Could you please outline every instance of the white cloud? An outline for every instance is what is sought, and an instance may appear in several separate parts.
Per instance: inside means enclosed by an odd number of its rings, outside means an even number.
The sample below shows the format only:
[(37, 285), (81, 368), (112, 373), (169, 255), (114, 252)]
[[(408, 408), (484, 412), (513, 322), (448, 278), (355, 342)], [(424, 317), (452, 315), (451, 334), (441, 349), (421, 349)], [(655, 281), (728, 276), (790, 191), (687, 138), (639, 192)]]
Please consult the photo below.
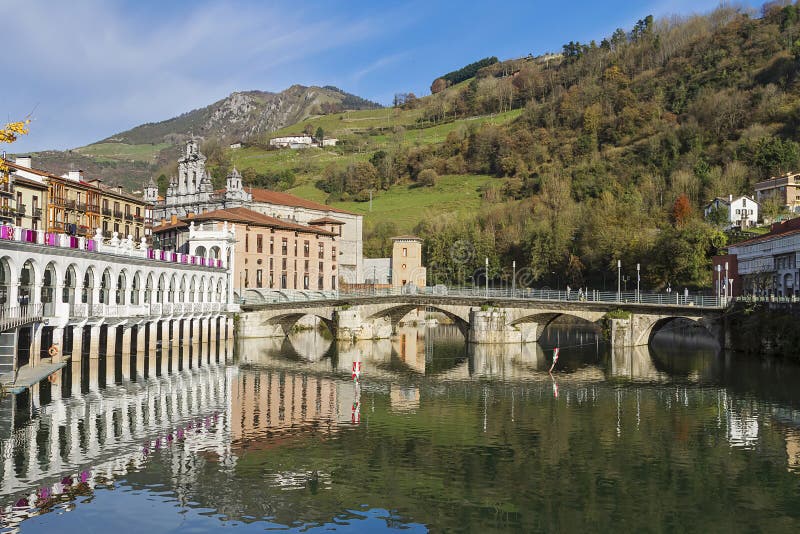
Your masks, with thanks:
[(161, 120), (206, 105), (238, 89), (282, 90), (274, 81), (293, 78), (286, 67), (327, 51), (362, 41), (380, 30), (370, 19), (323, 18), (313, 11), (282, 11), (266, 5), (219, 3), (187, 4), (187, 9), (179, 10), (169, 3), (159, 12), (95, 0), (64, 2), (39, 2), (28, 0), (9, 0), (4, 7), (4, 24), (16, 55), (5, 60), (13, 65), (15, 80), (3, 88), (6, 109), (0, 110), (15, 118), (38, 105), (31, 135), (14, 146), (14, 150), (73, 147), (85, 144), (143, 122)]

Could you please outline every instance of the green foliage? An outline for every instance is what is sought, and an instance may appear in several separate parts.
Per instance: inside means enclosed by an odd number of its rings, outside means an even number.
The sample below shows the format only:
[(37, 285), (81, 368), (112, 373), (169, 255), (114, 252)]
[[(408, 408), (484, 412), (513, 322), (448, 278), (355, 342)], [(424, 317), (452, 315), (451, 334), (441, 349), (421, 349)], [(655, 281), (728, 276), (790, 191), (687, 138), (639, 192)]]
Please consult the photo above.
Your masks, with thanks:
[(711, 209), (706, 219), (708, 223), (718, 228), (724, 228), (730, 224), (729, 207), (723, 204), (719, 204)]
[(631, 315), (630, 311), (620, 309), (616, 309), (610, 311), (605, 314), (605, 319), (630, 319)]
[(493, 56), (491, 57), (487, 57), (467, 65), (455, 71), (450, 72), (440, 77), (445, 80), (450, 84), (453, 85), (474, 77), (480, 69), (494, 64), (498, 62), (498, 58)]

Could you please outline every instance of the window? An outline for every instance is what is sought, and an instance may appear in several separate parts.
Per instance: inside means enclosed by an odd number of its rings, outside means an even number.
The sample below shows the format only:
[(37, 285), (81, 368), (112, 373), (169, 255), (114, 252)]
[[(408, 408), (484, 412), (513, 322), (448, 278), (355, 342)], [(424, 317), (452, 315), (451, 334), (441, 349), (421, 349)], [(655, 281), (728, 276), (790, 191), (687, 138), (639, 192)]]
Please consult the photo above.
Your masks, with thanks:
[(308, 240), (304, 241), (304, 247), (303, 251), (304, 253), (304, 257), (309, 257), (310, 251), (310, 245)]
[(331, 277), (331, 289), (335, 290), (336, 288), (336, 276), (334, 275), (332, 276)]
[(282, 241), (282, 255), (284, 255), (284, 256), (288, 254), (288, 240), (287, 238), (283, 238)]
[(318, 267), (319, 272), (322, 273), (324, 270), (324, 266), (323, 262), (319, 262)]
[(293, 275), (293, 289), (297, 289), (297, 274), (296, 271)]
[(257, 269), (259, 270), (256, 270), (256, 287), (261, 289), (262, 285), (262, 279), (263, 273), (261, 269)]
[(128, 235), (132, 235), (130, 233), (130, 226), (126, 224), (125, 226), (125, 230), (124, 235), (126, 239)]
[(272, 254), (274, 254), (274, 238), (272, 237), (270, 237), (269, 253)]
[(736, 212), (737, 215), (741, 214), (740, 213), (740, 209), (737, 209)]
[(32, 198), (32, 208), (35, 212), (36, 209), (38, 209), (38, 196), (34, 195)]
[(282, 270), (284, 270), (284, 272), (287, 268), (287, 260), (288, 259), (284, 258), (282, 260)]
[(402, 250), (402, 256), (406, 257), (408, 254), (408, 250), (405, 246)]
[(269, 269), (272, 270), (274, 269), (274, 258), (270, 257), (269, 262)]
[(269, 278), (269, 286), (270, 288), (274, 288), (274, 274), (271, 272), (270, 271)]
[(256, 236), (257, 242), (257, 253), (259, 253), (259, 254), (263, 252), (263, 235), (259, 234)]
[(248, 280), (248, 274), (249, 274), (247, 269), (245, 269), (244, 272), (244, 286), (245, 288), (249, 287)]
[(324, 259), (324, 243), (319, 243), (318, 246), (318, 258), (320, 259)]
[(307, 289), (306, 290), (310, 289), (310, 278), (308, 274), (307, 273), (304, 275), (303, 282), (303, 289)]
[(331, 258), (334, 261), (336, 261), (336, 247), (332, 247)]
[(324, 289), (324, 280), (323, 276), (319, 276), (318, 279), (318, 289), (320, 290)]
[(287, 289), (287, 276), (284, 272), (281, 276), (281, 289)]
[(114, 232), (115, 232), (119, 233), (120, 229), (119, 223), (114, 223)]
[(401, 269), (405, 270), (406, 268), (406, 264), (402, 264)]
[(296, 257), (298, 254), (298, 241), (296, 240), (294, 240), (294, 256)]
[(305, 260), (304, 263), (304, 271), (307, 272), (309, 271), (309, 264), (310, 264), (309, 260)]
[(245, 237), (245, 252), (249, 252), (249, 234), (246, 234)]

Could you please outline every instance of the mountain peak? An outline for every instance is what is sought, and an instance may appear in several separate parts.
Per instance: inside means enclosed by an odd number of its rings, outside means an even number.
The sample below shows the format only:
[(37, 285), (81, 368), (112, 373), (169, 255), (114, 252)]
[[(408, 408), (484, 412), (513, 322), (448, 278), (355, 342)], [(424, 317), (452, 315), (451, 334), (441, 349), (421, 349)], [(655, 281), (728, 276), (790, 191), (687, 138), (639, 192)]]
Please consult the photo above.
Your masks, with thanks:
[(319, 87), (294, 84), (283, 91), (276, 93), (257, 90), (237, 91), (210, 105), (161, 122), (144, 124), (127, 131), (113, 135), (100, 142), (117, 142), (131, 144), (178, 144), (192, 134), (203, 137), (217, 137), (226, 141), (238, 141), (271, 132), (313, 116), (347, 110), (374, 109), (382, 106), (332, 86)]

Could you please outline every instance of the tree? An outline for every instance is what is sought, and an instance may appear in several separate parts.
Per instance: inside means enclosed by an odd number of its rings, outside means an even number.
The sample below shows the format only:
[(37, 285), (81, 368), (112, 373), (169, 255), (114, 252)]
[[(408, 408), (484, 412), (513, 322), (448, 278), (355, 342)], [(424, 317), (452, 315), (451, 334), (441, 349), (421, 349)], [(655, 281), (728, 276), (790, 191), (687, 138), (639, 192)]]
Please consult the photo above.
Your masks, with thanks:
[(443, 78), (437, 78), (432, 84), (430, 89), (432, 94), (436, 94), (442, 91), (447, 88), (448, 84), (447, 80)]
[(725, 228), (730, 224), (729, 211), (729, 207), (723, 204), (719, 204), (711, 209), (707, 217), (707, 221), (714, 226), (721, 228)]
[(417, 179), (417, 183), (421, 186), (427, 187), (431, 187), (435, 186), (438, 179), (438, 175), (434, 169), (423, 169), (418, 175)]
[(317, 128), (315, 135), (315, 137), (317, 141), (320, 145), (321, 146), (324, 139), (324, 131), (322, 127), (321, 126)]
[(675, 201), (671, 213), (672, 223), (677, 227), (683, 226), (684, 223), (689, 219), (692, 214), (692, 208), (688, 196), (685, 194), (681, 194)]
[[(10, 144), (16, 141), (20, 135), (25, 135), (29, 133), (28, 126), (31, 120), (26, 120), (24, 121), (20, 121), (7, 123), (3, 128), (0, 128), (0, 143)], [(4, 175), (7, 170), (6, 166), (2, 160), (0, 160), (0, 172)]]

